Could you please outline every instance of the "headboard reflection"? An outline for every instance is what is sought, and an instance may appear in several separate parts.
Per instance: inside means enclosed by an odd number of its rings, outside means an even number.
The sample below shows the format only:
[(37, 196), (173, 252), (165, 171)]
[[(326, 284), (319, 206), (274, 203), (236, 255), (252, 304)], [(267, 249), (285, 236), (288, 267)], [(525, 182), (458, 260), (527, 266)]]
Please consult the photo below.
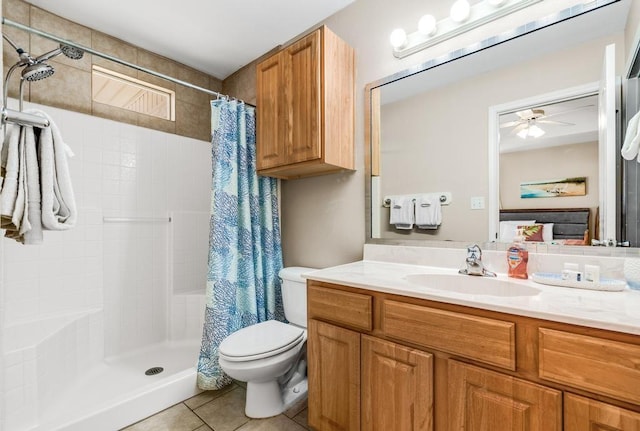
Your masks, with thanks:
[(564, 208), (562, 209), (506, 209), (500, 210), (500, 221), (535, 220), (535, 224), (544, 224), (553, 223), (553, 241), (568, 245), (589, 245), (592, 238), (590, 223), (590, 208)]

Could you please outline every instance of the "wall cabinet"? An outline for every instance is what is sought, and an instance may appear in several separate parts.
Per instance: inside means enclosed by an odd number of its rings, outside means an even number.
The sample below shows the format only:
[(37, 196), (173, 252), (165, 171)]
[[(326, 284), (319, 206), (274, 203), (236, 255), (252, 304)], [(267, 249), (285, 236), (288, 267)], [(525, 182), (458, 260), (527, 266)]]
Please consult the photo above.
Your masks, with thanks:
[(308, 280), (309, 338), (308, 342), (309, 380), (309, 425), (315, 430), (375, 430), (504, 431), (515, 430), (550, 431), (640, 431), (640, 337), (619, 333), (360, 289)]
[(287, 179), (309, 176), (354, 169), (355, 58), (353, 49), (324, 26), (286, 47), (259, 63), (257, 67), (257, 121), (256, 125), (257, 169), (259, 174)]

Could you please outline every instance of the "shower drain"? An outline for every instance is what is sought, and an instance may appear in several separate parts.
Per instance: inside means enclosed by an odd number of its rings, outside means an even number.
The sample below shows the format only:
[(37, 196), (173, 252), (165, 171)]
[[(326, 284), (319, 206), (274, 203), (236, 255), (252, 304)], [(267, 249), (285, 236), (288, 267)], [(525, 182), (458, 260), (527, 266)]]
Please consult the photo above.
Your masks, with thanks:
[(164, 370), (163, 367), (152, 367), (145, 371), (145, 375), (152, 376), (150, 375), (155, 375), (160, 373)]

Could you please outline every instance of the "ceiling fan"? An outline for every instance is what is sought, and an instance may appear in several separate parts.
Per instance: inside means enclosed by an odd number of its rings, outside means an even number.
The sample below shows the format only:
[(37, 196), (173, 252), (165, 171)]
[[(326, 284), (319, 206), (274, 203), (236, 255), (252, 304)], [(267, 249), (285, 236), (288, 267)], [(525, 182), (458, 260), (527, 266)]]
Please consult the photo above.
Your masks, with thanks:
[(540, 124), (550, 124), (564, 126), (575, 125), (572, 123), (553, 120), (549, 120), (550, 117), (566, 113), (574, 110), (570, 110), (548, 115), (546, 115), (544, 109), (528, 109), (514, 113), (520, 118), (517, 120), (508, 122), (500, 125), (501, 128), (514, 127), (511, 133), (516, 134), (521, 138), (524, 139), (531, 137), (536, 138), (543, 136), (546, 132), (537, 125)]

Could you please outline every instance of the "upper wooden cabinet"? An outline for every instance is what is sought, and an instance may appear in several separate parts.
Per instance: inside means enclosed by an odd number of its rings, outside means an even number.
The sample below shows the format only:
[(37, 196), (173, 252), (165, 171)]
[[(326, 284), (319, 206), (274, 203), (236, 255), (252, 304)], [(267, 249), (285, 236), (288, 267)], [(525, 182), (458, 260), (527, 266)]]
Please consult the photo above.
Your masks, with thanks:
[(353, 49), (340, 39), (324, 26), (281, 50), (257, 65), (257, 170), (260, 175), (289, 179), (354, 169), (354, 117), (355, 59)]

